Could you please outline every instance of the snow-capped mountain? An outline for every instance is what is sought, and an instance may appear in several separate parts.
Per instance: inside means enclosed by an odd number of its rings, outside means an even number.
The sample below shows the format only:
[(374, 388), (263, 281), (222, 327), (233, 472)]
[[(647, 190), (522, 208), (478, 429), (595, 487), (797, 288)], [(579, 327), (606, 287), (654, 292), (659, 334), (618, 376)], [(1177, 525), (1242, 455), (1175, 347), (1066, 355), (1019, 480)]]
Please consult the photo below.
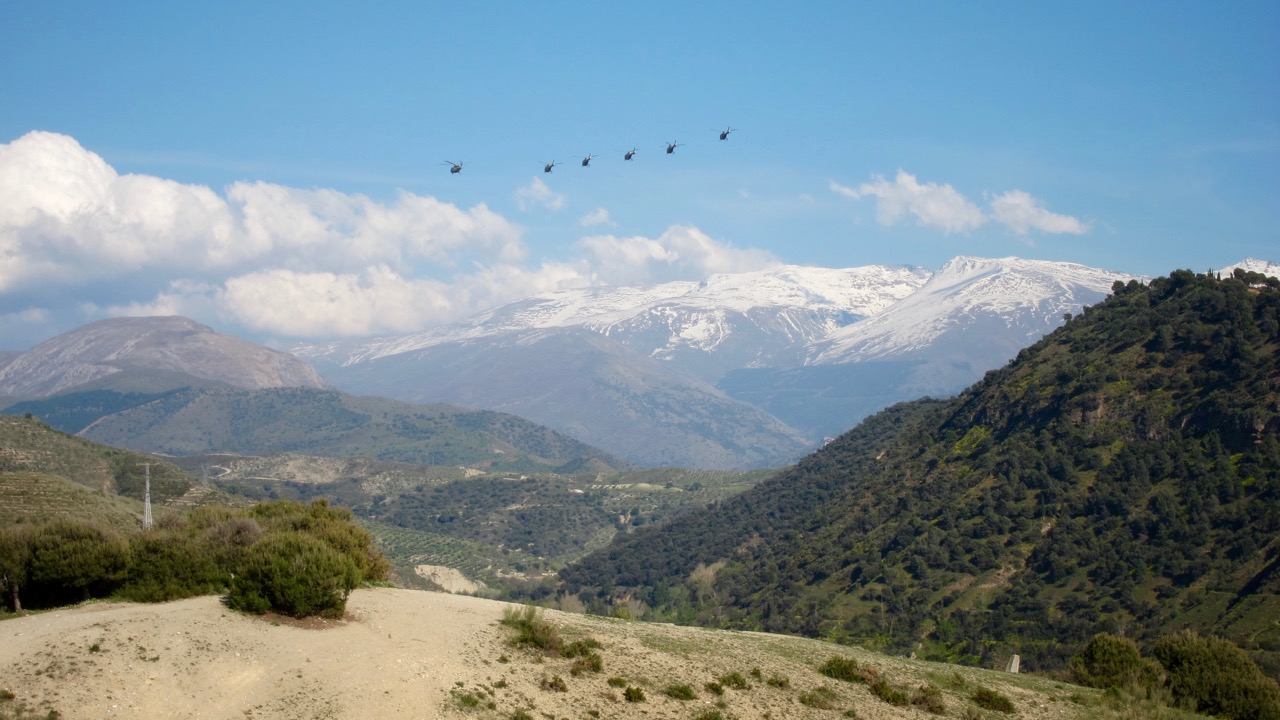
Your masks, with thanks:
[(644, 287), (577, 289), (541, 294), (488, 311), (461, 323), (410, 336), (300, 348), (294, 352), (318, 364), (329, 381), (349, 392), (387, 395), (413, 401), (440, 401), (519, 414), (641, 464), (673, 463), (699, 467), (754, 466), (784, 462), (800, 451), (799, 436), (811, 442), (847, 429), (869, 413), (902, 399), (957, 392), (1062, 323), (1064, 316), (1104, 297), (1114, 282), (1131, 276), (1067, 263), (959, 257), (934, 273), (919, 268), (882, 266), (836, 269), (784, 266), (762, 271)]
[(1280, 263), (1273, 262), (1251, 258), (1247, 258), (1239, 262), (1221, 269), (1217, 271), (1221, 276), (1225, 277), (1229, 275), (1237, 268), (1250, 272), (1254, 272), (1268, 276), (1280, 278)]
[[(1105, 298), (1116, 281), (1126, 282), (1135, 276), (1070, 263), (1027, 260), (1016, 258), (991, 259), (958, 257), (947, 263), (914, 293), (867, 320), (837, 330), (811, 346), (808, 364), (839, 364), (869, 360), (902, 359), (924, 353), (935, 353), (942, 347), (953, 347), (964, 337), (973, 350), (989, 349), (988, 357), (1001, 363), (1064, 322), (1064, 315)], [(988, 325), (990, 332), (973, 332)], [(991, 364), (981, 357), (981, 364)]]
[(845, 269), (781, 266), (762, 271), (714, 275), (701, 282), (672, 282), (653, 286), (572, 289), (539, 294), (477, 315), (467, 321), (423, 332), (398, 337), (295, 348), (294, 353), (322, 367), (350, 365), (437, 346), (531, 331), (580, 328), (608, 336), (641, 353), (713, 382), (734, 368), (791, 365), (803, 362), (805, 346), (830, 334), (835, 329), (877, 314), (916, 290), (932, 275), (926, 269), (900, 266), (871, 266)]

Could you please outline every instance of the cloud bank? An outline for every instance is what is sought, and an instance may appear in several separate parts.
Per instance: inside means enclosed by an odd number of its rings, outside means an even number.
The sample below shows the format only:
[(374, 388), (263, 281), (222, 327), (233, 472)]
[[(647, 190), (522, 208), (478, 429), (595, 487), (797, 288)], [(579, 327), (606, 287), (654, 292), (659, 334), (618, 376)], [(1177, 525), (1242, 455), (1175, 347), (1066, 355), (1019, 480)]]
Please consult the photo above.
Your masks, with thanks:
[[(531, 259), (520, 227), (481, 204), (465, 209), (433, 198), (402, 192), (389, 203), (327, 189), (301, 189), (261, 182), (236, 182), (221, 191), (150, 176), (121, 174), (69, 136), (34, 131), (0, 148), (0, 331), (63, 322), (61, 330), (105, 316), (183, 314), (202, 321), (236, 325), (250, 332), (294, 339), (414, 332), (542, 291), (572, 287), (701, 278), (710, 273), (767, 267), (779, 261), (766, 251), (734, 249), (690, 227), (672, 227), (657, 238), (590, 236), (573, 245), (573, 256), (559, 260)], [(521, 207), (561, 208), (565, 200), (537, 179), (516, 192)], [(608, 214), (600, 209), (583, 222), (608, 223)]]
[(1075, 218), (1050, 212), (1042, 207), (1037, 199), (1022, 190), (1011, 190), (991, 199), (989, 213), (984, 211), (949, 184), (921, 183), (914, 176), (900, 169), (892, 182), (878, 175), (870, 182), (851, 189), (833, 181), (829, 184), (833, 192), (852, 199), (875, 198), (877, 222), (890, 227), (910, 215), (919, 226), (940, 230), (947, 234), (972, 231), (992, 221), (1005, 226), (1016, 234), (1026, 236), (1032, 231), (1050, 234), (1082, 234), (1088, 232), (1088, 225)]

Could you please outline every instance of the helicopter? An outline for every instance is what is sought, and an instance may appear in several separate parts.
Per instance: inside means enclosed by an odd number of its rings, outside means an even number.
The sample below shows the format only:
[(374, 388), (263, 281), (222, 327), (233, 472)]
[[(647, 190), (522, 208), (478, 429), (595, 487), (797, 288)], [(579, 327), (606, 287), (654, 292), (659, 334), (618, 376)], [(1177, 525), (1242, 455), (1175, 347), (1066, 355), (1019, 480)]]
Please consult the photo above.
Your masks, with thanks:
[(667, 143), (666, 149), (666, 154), (673, 154), (675, 149), (681, 145), (680, 143), (674, 141)]
[(544, 173), (551, 173), (553, 168), (561, 163), (553, 161), (544, 165)]
[(630, 151), (627, 151), (624, 155), (624, 160), (628, 161), (632, 160), (637, 151), (637, 149), (633, 147)]
[(588, 167), (590, 162), (595, 156), (590, 154), (583, 158), (581, 165), (584, 167)]
[(721, 141), (726, 140), (731, 132), (736, 130), (732, 128), (727, 128), (719, 133), (719, 138)]
[(450, 174), (457, 174), (461, 172), (463, 165), (461, 162), (457, 163), (450, 161), (445, 161), (440, 164), (450, 166)]

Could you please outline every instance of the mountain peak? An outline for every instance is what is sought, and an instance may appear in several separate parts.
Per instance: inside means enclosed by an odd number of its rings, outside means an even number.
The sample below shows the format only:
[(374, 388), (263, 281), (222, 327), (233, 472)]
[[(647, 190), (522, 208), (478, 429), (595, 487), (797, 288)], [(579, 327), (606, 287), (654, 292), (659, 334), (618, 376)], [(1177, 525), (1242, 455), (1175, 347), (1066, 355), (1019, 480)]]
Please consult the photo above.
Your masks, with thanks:
[(217, 332), (189, 318), (178, 316), (110, 318), (88, 324), (43, 342), (0, 367), (0, 396), (40, 397), (129, 372), (149, 376), (158, 383), (171, 385), (187, 377), (248, 389), (289, 386), (326, 387), (314, 369), (290, 355)]
[(1223, 276), (1229, 275), (1237, 268), (1249, 272), (1253, 272), (1274, 277), (1280, 278), (1280, 263), (1252, 258), (1246, 258), (1243, 260), (1216, 271)]

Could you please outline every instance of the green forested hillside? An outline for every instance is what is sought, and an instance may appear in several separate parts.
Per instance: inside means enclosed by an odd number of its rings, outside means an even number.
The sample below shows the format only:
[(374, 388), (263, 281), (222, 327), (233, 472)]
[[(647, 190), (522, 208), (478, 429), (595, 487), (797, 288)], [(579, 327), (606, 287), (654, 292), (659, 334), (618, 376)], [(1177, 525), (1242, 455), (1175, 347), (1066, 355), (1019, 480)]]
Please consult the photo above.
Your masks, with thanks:
[(595, 471), (625, 468), (626, 463), (550, 429), (510, 415), (488, 411), (471, 411), (445, 405), (419, 405), (308, 388), (279, 388), (256, 390), (189, 388), (150, 396), (103, 390), (69, 394), (18, 406), (10, 410), (47, 414), (51, 420), (71, 423), (60, 428), (103, 444), (174, 455), (200, 455), (217, 451), (253, 455), (293, 452), (344, 457), (365, 457), (426, 465), (484, 465), (511, 470)]
[(658, 618), (826, 637), (942, 659), (994, 664), (1016, 651), (1031, 668), (1058, 668), (1097, 631), (1134, 636), (1141, 644), (1182, 627), (1227, 637), (1251, 651), (1274, 677), (1280, 670), (1280, 282), (1244, 273), (1223, 280), (1181, 271), (1148, 284), (1116, 285), (1113, 296), (1080, 315), (953, 400), (913, 402), (884, 411), (775, 478), (705, 513), (625, 537), (560, 573), (567, 587), (598, 607), (626, 598), (644, 600)]

